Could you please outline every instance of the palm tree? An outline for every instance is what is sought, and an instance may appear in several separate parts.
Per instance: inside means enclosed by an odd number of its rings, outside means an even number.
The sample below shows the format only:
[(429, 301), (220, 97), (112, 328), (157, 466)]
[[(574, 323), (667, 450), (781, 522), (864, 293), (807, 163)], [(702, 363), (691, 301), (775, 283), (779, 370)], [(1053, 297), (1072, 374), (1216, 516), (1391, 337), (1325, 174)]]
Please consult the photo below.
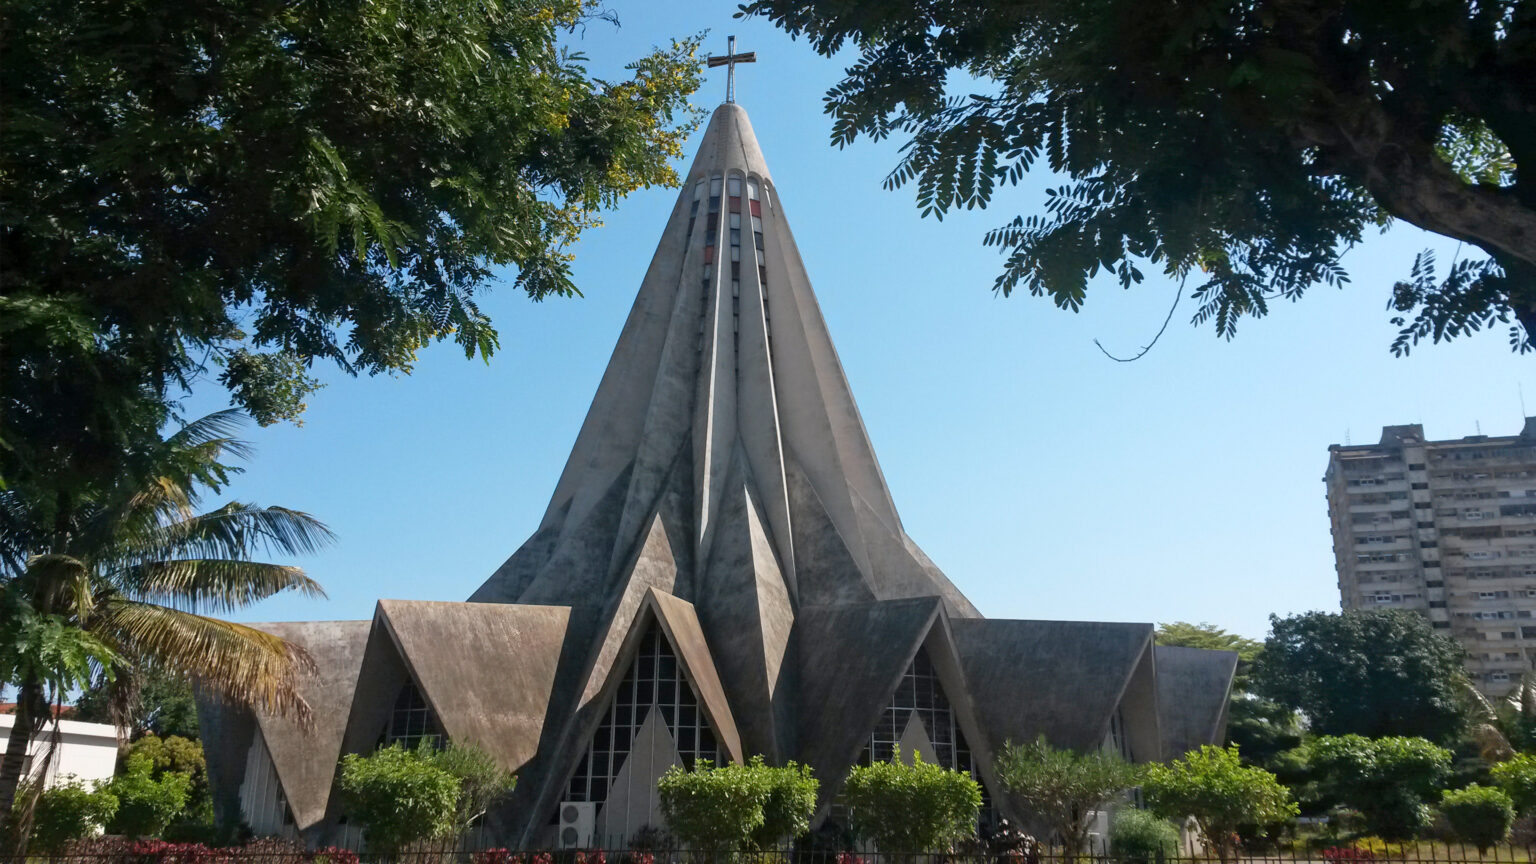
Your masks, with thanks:
[(298, 567), (254, 561), (261, 554), (293, 555), (315, 551), (333, 538), (326, 526), (300, 511), (231, 502), (203, 514), (196, 511), (202, 494), (220, 491), (237, 469), (221, 460), (249, 455), (248, 445), (230, 436), (243, 418), (227, 410), (189, 423), (144, 456), (144, 471), (78, 497), (67, 508), (16, 487), (0, 490), (0, 633), (18, 634), (0, 643), (0, 681), (17, 689), (17, 715), (0, 768), (0, 823), (17, 827), (12, 815), (27, 749), (66, 693), (98, 676), (109, 681), (115, 699), (125, 706), (134, 696), (136, 678), (149, 668), (172, 672), (225, 699), (308, 721), (308, 708), (296, 691), (295, 680), (312, 662), (300, 648), (264, 631), (214, 617), (286, 590), (323, 598), (323, 590)]

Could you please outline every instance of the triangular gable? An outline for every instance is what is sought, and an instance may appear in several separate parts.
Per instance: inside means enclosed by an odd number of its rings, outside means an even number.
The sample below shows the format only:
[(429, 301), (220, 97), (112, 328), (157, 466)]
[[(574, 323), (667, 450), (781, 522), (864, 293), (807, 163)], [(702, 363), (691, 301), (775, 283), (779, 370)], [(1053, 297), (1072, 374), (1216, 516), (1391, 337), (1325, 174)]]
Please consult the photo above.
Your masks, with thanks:
[(721, 744), (737, 763), (744, 761), (740, 736), (715, 665), (692, 604), (653, 588), (648, 593), (648, 601), (692, 684)]
[(800, 609), (795, 628), (800, 665), (800, 760), (811, 767), (821, 782), (822, 800), (830, 800), (854, 761), (940, 612), (941, 602), (935, 597)]
[(1043, 734), (1054, 746), (1086, 751), (1100, 746), (1108, 733), (1112, 717), (1144, 660), (1150, 668), (1152, 625), (1111, 623), (978, 619), (954, 619), (949, 624), (967, 683), (973, 692), (986, 695), (973, 702), (980, 727), (994, 753), (1007, 741), (1028, 742)]
[(1157, 674), (1157, 703), (1165, 759), (1175, 759), (1205, 744), (1221, 745), (1224, 737), (1232, 684), (1239, 658), (1235, 652), (1171, 646), (1156, 646), (1154, 652)]
[(301, 677), (298, 690), (311, 709), (313, 724), (307, 731), (288, 718), (279, 717), (257, 709), (254, 713), (258, 733), (265, 743), (297, 828), (302, 831), (320, 821), (324, 816), (356, 683), (371, 622), (361, 620), (269, 623), (253, 625), (302, 647), (314, 660), (314, 671)]
[(379, 620), (386, 626), (408, 668), (450, 740), (471, 743), (487, 751), (506, 771), (519, 771), (537, 752), (571, 613), (567, 607), (521, 605), (381, 600)]

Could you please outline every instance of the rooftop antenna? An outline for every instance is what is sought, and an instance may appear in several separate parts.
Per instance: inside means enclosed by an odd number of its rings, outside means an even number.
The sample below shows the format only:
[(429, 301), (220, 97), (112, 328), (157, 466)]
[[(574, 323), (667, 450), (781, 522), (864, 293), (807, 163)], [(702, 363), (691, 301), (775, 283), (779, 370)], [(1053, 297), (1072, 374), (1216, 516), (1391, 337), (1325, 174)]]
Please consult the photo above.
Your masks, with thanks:
[(1345, 442), (1345, 446), (1352, 446), (1351, 436), (1351, 432), (1348, 426), (1346, 429)]
[(733, 34), (728, 39), (728, 53), (724, 56), (709, 56), (706, 61), (709, 68), (716, 68), (722, 65), (728, 67), (727, 78), (726, 103), (735, 103), (734, 74), (734, 68), (737, 63), (756, 63), (755, 51), (737, 54), (735, 50), (736, 38)]
[(1476, 434), (1480, 436), (1482, 435), (1481, 429), (1480, 420), (1475, 420), (1475, 424)]
[(1527, 415), (1527, 411), (1523, 396), (1523, 386), (1517, 381), (1517, 392), (1519, 396), (1522, 422)]

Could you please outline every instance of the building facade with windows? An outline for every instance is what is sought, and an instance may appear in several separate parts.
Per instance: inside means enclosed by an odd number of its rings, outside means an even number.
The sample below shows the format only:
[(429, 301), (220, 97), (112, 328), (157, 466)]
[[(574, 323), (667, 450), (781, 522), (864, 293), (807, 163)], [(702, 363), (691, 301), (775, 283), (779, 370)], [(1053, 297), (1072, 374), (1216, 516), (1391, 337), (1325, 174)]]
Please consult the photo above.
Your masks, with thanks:
[(1388, 426), (1377, 445), (1332, 445), (1325, 478), (1339, 587), (1344, 609), (1408, 609), (1424, 614), (1436, 629), (1455, 637), (1468, 651), (1468, 674), (1486, 695), (1503, 695), (1536, 661), (1536, 418), (1527, 418), (1518, 436), (1478, 436), (1428, 442), (1420, 425)]
[(729, 102), (714, 113), (543, 521), (516, 552), (465, 603), (380, 600), (372, 620), (263, 625), (309, 650), (317, 672), (303, 684), (315, 721), (307, 731), (280, 717), (205, 702), (200, 715), (219, 818), (320, 843), (355, 843), (359, 836), (331, 791), (337, 759), (386, 744), (454, 740), (477, 744), (520, 778), (511, 797), (486, 816), (480, 830), (486, 841), (511, 847), (622, 846), (643, 827), (663, 827), (654, 788), (668, 767), (751, 759), (809, 764), (822, 784), (816, 820), (837, 819), (836, 798), (850, 766), (903, 753), (973, 774), (988, 792), (987, 820), (1009, 811), (993, 775), (993, 758), (1006, 741), (1046, 737), (1060, 747), (1113, 749), (1138, 762), (1162, 759), (1223, 738), (1235, 653), (1153, 648), (1151, 624), (986, 619), (904, 532), (745, 111)]

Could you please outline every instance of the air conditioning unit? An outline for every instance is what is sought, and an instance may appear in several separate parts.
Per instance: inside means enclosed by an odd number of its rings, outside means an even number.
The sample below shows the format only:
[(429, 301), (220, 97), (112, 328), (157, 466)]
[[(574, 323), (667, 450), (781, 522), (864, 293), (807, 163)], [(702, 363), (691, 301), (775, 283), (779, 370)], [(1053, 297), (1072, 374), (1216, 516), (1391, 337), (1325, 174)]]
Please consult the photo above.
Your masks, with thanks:
[(589, 848), (593, 844), (597, 802), (568, 801), (561, 803), (559, 811), (559, 824), (557, 846), (562, 849)]

